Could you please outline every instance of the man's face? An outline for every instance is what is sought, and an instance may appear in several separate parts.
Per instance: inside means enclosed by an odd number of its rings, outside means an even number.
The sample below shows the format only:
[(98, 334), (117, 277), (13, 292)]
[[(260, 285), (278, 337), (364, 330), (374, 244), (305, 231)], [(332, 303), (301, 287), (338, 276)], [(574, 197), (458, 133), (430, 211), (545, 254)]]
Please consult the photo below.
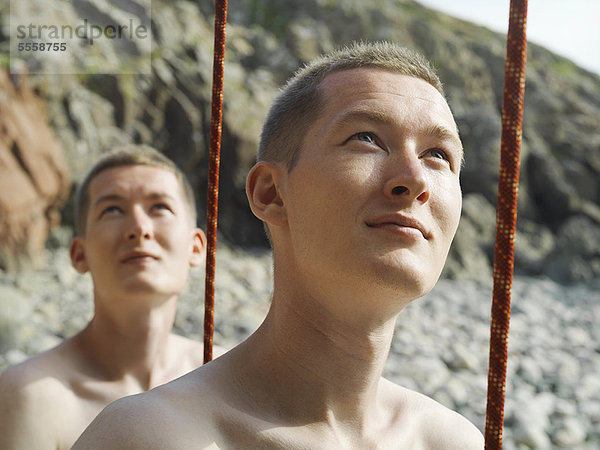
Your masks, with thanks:
[(73, 264), (79, 272), (91, 272), (96, 297), (107, 297), (138, 296), (146, 298), (156, 295), (160, 298), (179, 294), (185, 286), (190, 266), (200, 263), (204, 250), (204, 240), (202, 232), (192, 226), (188, 209), (183, 198), (182, 187), (173, 172), (157, 167), (140, 165), (109, 168), (99, 173), (89, 184), (89, 206), (85, 236), (74, 239), (71, 250)]
[(424, 80), (374, 69), (357, 69), (330, 74), (319, 86), (325, 98), (325, 106), (304, 139), (297, 164), (290, 172), (281, 190), (295, 262), (321, 292), (339, 296), (366, 295), (413, 299), (423, 295), (433, 287), (441, 272), (459, 221), (462, 201), (458, 175), (462, 159), (462, 147), (451, 111), (441, 94)]

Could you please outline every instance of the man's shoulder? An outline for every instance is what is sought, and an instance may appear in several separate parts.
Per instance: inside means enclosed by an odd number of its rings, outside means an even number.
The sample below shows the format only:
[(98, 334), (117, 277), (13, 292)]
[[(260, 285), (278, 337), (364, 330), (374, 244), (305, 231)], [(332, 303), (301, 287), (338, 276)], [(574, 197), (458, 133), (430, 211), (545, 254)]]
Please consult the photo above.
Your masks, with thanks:
[[(204, 387), (200, 377), (194, 371), (171, 382), (143, 393), (122, 398), (110, 404), (98, 415), (77, 441), (73, 449), (86, 448), (141, 449), (162, 448), (166, 445), (181, 448), (201, 448), (210, 446), (210, 438), (212, 434), (211, 411), (217, 400), (210, 390)], [(202, 438), (206, 439), (205, 443), (201, 442)]]
[(25, 361), (10, 367), (0, 374), (0, 404), (9, 405), (13, 415), (21, 412), (28, 415), (53, 409), (60, 405), (60, 410), (65, 410), (74, 396), (71, 387), (71, 376), (72, 372), (58, 347), (44, 353), (36, 355)]
[(484, 441), (481, 432), (468, 419), (431, 398), (418, 392), (388, 382), (388, 401), (393, 402), (399, 417), (406, 414), (410, 416), (411, 430), (417, 441), (422, 442), (426, 448), (437, 449), (450, 449), (459, 448), (467, 450), (481, 450), (484, 446)]
[(161, 441), (161, 436), (156, 434), (162, 429), (170, 433), (175, 433), (171, 429), (174, 415), (177, 415), (177, 411), (170, 407), (170, 403), (153, 399), (155, 395), (150, 391), (145, 393), (134, 395), (117, 400), (106, 407), (91, 423), (75, 443), (73, 448), (106, 448), (121, 449), (152, 448), (151, 442), (157, 444)]
[(422, 420), (421, 421), (424, 439), (429, 444), (430, 448), (448, 449), (460, 448), (466, 450), (481, 450), (484, 446), (484, 440), (482, 434), (477, 427), (466, 418), (458, 413), (442, 405), (429, 397), (423, 396), (429, 401), (427, 407), (423, 409)]
[(56, 378), (51, 372), (51, 365), (47, 364), (46, 357), (42, 358), (35, 357), (24, 362), (9, 368), (0, 375), (0, 447), (7, 448), (14, 448), (36, 446), (41, 442), (53, 442), (58, 439), (58, 430), (63, 430), (65, 420), (72, 416), (74, 404), (74, 396), (63, 379)]
[(10, 367), (0, 374), (0, 397), (26, 400), (31, 397), (37, 400), (49, 399), (58, 394), (69, 392), (68, 385), (68, 376), (69, 370), (58, 346), (50, 350), (32, 357), (20, 363)]

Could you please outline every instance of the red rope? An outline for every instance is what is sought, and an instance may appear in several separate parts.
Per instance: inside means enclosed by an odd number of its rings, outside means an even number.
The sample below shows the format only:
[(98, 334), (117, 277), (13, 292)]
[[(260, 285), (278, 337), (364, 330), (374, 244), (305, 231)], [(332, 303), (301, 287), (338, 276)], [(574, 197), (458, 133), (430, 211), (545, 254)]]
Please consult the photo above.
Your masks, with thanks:
[(509, 26), (507, 38), (507, 54), (505, 66), (504, 92), (502, 118), (501, 152), (498, 191), (497, 219), (494, 270), (494, 280), (492, 310), (485, 438), (485, 448), (489, 450), (501, 449), (504, 414), (508, 337), (512, 280), (514, 264), (514, 240), (516, 225), (521, 142), (527, 42), (526, 37), (527, 0), (511, 0)]
[(227, 17), (227, 0), (215, 0), (215, 20), (212, 101), (210, 136), (207, 198), (207, 224), (206, 228), (207, 240), (205, 295), (204, 340), (204, 363), (209, 362), (212, 358), (214, 327), (214, 291), (215, 259), (217, 235), (218, 205), (220, 153), (222, 126), (223, 84), (224, 70), (225, 36)]

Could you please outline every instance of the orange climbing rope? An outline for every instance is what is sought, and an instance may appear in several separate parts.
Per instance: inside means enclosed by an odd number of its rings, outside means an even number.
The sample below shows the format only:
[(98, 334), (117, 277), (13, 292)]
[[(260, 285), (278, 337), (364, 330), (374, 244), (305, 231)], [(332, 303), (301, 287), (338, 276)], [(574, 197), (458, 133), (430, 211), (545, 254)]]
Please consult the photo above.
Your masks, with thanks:
[(527, 42), (526, 33), (527, 0), (511, 0), (505, 69), (500, 165), (498, 191), (497, 220), (494, 265), (494, 279), (491, 326), (485, 440), (485, 448), (489, 450), (501, 449), (504, 414), (508, 335), (510, 316), (511, 289), (514, 264), (514, 241), (516, 226), (521, 142)]
[(223, 86), (224, 70), (225, 36), (227, 17), (227, 0), (215, 0), (215, 8), (213, 78), (209, 157), (207, 197), (207, 224), (206, 228), (207, 244), (205, 294), (204, 341), (204, 363), (209, 362), (212, 358), (214, 327), (214, 285), (217, 226), (218, 214), (219, 173), (220, 159), (220, 151), (222, 126)]

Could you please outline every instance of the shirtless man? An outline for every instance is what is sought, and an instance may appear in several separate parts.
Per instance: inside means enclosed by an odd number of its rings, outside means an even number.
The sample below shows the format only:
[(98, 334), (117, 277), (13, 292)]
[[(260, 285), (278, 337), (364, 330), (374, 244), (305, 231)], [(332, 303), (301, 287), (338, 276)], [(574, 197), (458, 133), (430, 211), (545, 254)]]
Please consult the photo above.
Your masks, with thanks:
[(78, 197), (78, 235), (71, 244), (70, 254), (73, 267), (80, 273), (91, 272), (94, 289), (94, 316), (85, 329), (54, 348), (8, 369), (0, 377), (0, 449), (68, 449), (99, 412), (107, 405), (120, 397), (145, 391), (178, 377), (202, 364), (203, 345), (171, 333), (178, 296), (185, 286), (190, 266), (201, 264), (205, 251), (205, 236), (196, 226), (196, 213), (192, 189), (183, 174), (169, 159), (147, 146), (129, 146), (109, 155), (96, 165), (81, 185)]
[(403, 449), (482, 449), (484, 437), (468, 420), (427, 397), (394, 384), (381, 376), (390, 346), (397, 315), (408, 303), (430, 291), (439, 277), (459, 221), (461, 206), (459, 175), (463, 151), (453, 116), (443, 94), (439, 79), (421, 57), (391, 44), (359, 44), (323, 57), (297, 73), (276, 100), (264, 125), (258, 160), (247, 177), (247, 195), (254, 214), (266, 224), (274, 253), (274, 285), (272, 305), (264, 322), (252, 336), (224, 356), (175, 381), (147, 393), (117, 401), (101, 412), (73, 448), (150, 449), (166, 448)]

